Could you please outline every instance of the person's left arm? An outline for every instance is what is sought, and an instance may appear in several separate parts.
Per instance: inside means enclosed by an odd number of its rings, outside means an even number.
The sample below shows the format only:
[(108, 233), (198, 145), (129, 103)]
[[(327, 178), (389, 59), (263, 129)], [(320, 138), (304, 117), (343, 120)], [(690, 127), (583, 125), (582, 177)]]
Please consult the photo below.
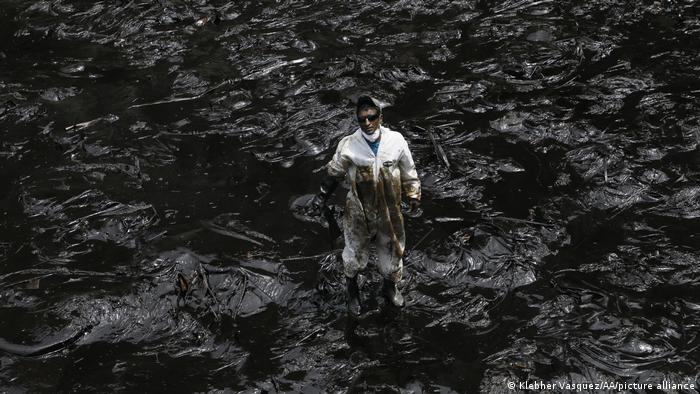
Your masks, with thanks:
[(399, 161), (399, 166), (403, 191), (407, 198), (411, 207), (411, 211), (415, 211), (419, 205), (421, 197), (421, 187), (414, 161), (406, 141), (404, 139), (403, 144), (403, 149)]

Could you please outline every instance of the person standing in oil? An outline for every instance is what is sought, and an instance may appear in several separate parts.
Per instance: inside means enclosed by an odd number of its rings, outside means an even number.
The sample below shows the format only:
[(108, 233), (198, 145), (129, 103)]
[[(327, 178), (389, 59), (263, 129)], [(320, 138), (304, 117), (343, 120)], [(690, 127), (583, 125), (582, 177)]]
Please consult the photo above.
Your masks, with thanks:
[(378, 101), (368, 96), (360, 96), (357, 102), (356, 115), (359, 127), (354, 133), (341, 139), (332, 160), (326, 165), (327, 177), (321, 182), (321, 190), (313, 200), (317, 207), (324, 205), (341, 180), (348, 189), (343, 222), (345, 245), (342, 255), (347, 287), (347, 307), (350, 314), (358, 317), (362, 310), (357, 279), (357, 274), (367, 266), (371, 244), (375, 244), (379, 270), (383, 277), (383, 293), (389, 302), (397, 307), (403, 307), (404, 299), (397, 286), (402, 277), (403, 263), (402, 258), (405, 248), (405, 235), (401, 204), (402, 191), (407, 198), (411, 212), (416, 212), (420, 206), (421, 188), (414, 162), (406, 140), (400, 133), (382, 126), (382, 109)]

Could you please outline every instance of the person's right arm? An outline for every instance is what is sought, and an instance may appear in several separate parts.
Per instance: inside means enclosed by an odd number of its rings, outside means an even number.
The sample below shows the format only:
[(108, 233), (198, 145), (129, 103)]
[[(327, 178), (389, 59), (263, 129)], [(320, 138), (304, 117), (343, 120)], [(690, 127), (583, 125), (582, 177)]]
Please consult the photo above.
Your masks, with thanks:
[(336, 151), (331, 160), (326, 164), (327, 172), (327, 176), (322, 181), (320, 187), (320, 191), (316, 200), (317, 203), (324, 204), (332, 194), (346, 174), (351, 163), (350, 159), (345, 154), (345, 147), (348, 142), (348, 138), (346, 137), (341, 140), (338, 145)]

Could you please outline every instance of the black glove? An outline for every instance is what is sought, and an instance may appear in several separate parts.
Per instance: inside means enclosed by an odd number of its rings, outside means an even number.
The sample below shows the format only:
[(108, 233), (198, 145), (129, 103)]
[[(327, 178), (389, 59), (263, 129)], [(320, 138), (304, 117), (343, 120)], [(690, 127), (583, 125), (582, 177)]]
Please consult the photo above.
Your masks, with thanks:
[(413, 213), (417, 212), (420, 207), (420, 200), (412, 198), (410, 199), (409, 200), (409, 212)]
[(326, 200), (330, 195), (331, 195), (337, 187), (338, 185), (338, 179), (334, 177), (330, 176), (328, 176), (321, 182), (320, 189), (320, 194), (325, 195)]
[(322, 208), (326, 205), (328, 197), (328, 196), (322, 193), (317, 193), (311, 200), (309, 204), (311, 208), (315, 213), (320, 214)]
[(337, 187), (338, 181), (335, 177), (327, 176), (321, 183), (320, 188), (320, 192), (313, 197), (310, 203), (311, 207), (317, 212), (320, 213), (322, 208), (326, 205), (328, 199), (332, 194)]

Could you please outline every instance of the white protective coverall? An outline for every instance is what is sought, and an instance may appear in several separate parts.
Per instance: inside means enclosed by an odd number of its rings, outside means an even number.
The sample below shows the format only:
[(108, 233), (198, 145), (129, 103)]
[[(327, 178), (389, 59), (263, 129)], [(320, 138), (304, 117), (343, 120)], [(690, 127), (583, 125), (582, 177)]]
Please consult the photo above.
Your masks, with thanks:
[(360, 129), (340, 141), (332, 159), (327, 165), (328, 175), (339, 178), (344, 177), (344, 185), (349, 189), (346, 201), (344, 217), (344, 231), (345, 245), (342, 255), (344, 263), (344, 272), (347, 277), (353, 277), (367, 266), (370, 242), (374, 241), (377, 252), (379, 270), (384, 277), (396, 283), (401, 280), (403, 264), (402, 260), (405, 244), (405, 236), (403, 219), (400, 207), (402, 190), (408, 198), (421, 199), (421, 188), (414, 162), (406, 141), (401, 134), (380, 125), (381, 136), (377, 155), (371, 150)]

